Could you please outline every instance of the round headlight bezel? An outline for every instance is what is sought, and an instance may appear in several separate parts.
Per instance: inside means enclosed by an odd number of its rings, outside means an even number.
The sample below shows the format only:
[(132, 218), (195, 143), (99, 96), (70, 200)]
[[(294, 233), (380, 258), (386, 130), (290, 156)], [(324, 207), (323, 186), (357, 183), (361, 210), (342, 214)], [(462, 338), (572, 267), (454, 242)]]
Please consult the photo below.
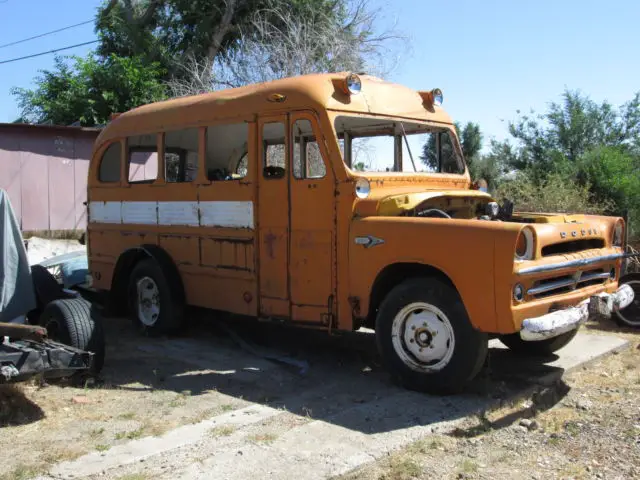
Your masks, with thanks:
[[(516, 261), (521, 261), (532, 260), (534, 253), (534, 244), (535, 236), (533, 230), (529, 227), (524, 227), (519, 233), (516, 242), (516, 247), (514, 250), (514, 256)], [(518, 251), (517, 246), (521, 238), (524, 239), (525, 244), (525, 248), (523, 253), (521, 255)]]

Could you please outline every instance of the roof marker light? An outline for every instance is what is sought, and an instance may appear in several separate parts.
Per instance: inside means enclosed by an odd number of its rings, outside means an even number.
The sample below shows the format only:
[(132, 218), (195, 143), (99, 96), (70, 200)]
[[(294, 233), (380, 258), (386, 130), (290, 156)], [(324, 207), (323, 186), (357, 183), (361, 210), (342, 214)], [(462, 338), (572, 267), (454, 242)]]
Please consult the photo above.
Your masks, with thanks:
[(345, 79), (345, 85), (348, 92), (352, 94), (357, 94), (361, 91), (362, 87), (361, 81), (358, 75), (351, 72)]

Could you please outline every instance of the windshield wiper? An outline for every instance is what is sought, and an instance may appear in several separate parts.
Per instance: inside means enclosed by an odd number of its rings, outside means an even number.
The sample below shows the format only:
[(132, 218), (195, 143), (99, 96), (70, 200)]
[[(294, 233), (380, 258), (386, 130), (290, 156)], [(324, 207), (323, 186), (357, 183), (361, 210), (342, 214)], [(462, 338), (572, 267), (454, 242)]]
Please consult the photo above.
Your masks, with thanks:
[(414, 172), (417, 172), (416, 166), (413, 158), (410, 146), (409, 146), (405, 130), (403, 124), (403, 122), (400, 122), (401, 127), (402, 129), (403, 137), (405, 141), (412, 165), (414, 169)]

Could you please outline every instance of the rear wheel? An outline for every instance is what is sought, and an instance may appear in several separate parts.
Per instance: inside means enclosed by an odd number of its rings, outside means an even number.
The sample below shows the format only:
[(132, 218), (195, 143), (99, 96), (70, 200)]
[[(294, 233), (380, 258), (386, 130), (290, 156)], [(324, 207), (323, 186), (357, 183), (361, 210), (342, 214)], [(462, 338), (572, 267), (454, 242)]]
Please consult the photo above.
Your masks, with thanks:
[(136, 264), (131, 275), (128, 288), (129, 314), (132, 321), (143, 331), (152, 334), (169, 334), (178, 332), (183, 327), (183, 306), (177, 302), (174, 294), (171, 290), (163, 271), (154, 259), (144, 259)]
[(519, 333), (500, 336), (500, 341), (512, 351), (519, 355), (531, 357), (547, 357), (564, 347), (571, 342), (578, 332), (577, 328), (570, 331), (549, 339), (534, 341), (528, 341), (522, 340)]
[(444, 394), (454, 393), (461, 390), (481, 369), (488, 351), (488, 335), (473, 328), (457, 291), (450, 285), (438, 279), (421, 278), (407, 280), (391, 290), (380, 306), (376, 321), (376, 336), (379, 350), (383, 361), (394, 378), (406, 388), (429, 393)]
[(82, 298), (54, 300), (45, 306), (39, 319), (39, 324), (47, 329), (47, 336), (57, 342), (94, 354), (92, 373), (97, 374), (102, 370), (104, 364), (105, 350), (105, 340), (101, 322), (93, 317), (91, 310), (91, 304)]
[(634, 301), (624, 309), (614, 312), (616, 322), (622, 326), (637, 328), (640, 328), (640, 273), (631, 273), (620, 277), (619, 285), (627, 284), (634, 290), (635, 296)]

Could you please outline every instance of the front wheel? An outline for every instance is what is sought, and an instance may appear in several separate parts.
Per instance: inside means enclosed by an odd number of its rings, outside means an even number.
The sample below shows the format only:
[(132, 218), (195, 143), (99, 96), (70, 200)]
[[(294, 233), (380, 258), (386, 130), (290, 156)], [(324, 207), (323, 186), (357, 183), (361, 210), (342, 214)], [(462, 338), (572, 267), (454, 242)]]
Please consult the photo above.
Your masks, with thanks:
[(395, 379), (406, 388), (428, 393), (445, 394), (458, 392), (480, 371), (486, 358), (488, 349), (488, 335), (476, 330), (471, 324), (463, 304), (456, 290), (448, 284), (438, 279), (421, 278), (407, 280), (391, 290), (380, 306), (376, 320), (376, 337), (380, 354), (385, 365)]

